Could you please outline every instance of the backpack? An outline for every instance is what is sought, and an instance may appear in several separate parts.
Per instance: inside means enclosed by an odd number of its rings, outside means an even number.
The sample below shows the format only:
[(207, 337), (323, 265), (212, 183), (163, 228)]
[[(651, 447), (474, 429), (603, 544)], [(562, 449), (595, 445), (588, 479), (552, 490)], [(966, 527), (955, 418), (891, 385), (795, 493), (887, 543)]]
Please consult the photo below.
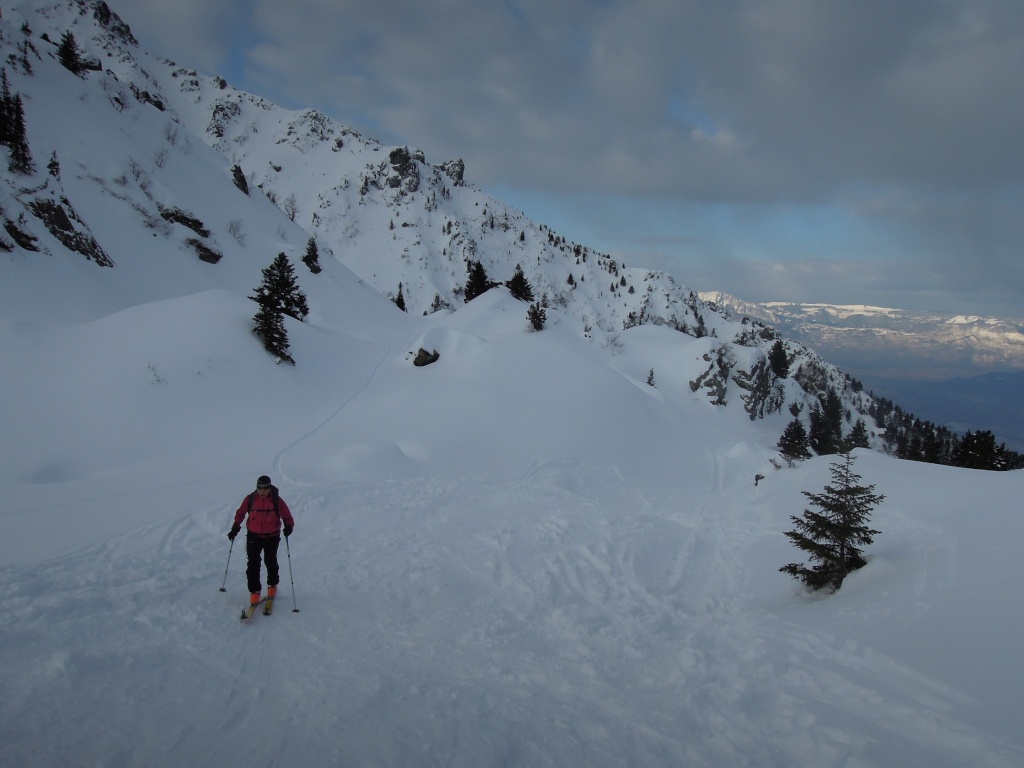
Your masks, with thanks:
[[(274, 513), (280, 518), (280, 514), (278, 508), (278, 490), (276, 486), (270, 485)], [(253, 508), (254, 499), (257, 493), (254, 490), (248, 497), (248, 507), (247, 514), (251, 515)]]

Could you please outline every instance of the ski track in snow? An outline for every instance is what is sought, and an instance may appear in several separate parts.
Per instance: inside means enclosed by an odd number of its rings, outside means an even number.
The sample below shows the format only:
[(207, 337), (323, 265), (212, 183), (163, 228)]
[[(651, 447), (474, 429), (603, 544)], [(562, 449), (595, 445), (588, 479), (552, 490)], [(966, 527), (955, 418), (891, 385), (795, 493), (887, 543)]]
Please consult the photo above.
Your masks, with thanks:
[[(1021, 751), (995, 746), (959, 717), (974, 704), (968, 697), (856, 642), (795, 624), (750, 597), (749, 551), (762, 537), (779, 537), (777, 517), (759, 505), (743, 450), (710, 450), (703, 488), (646, 488), (613, 466), (568, 460), (540, 462), (519, 477), (505, 480), (355, 474), (330, 480), (290, 474), (288, 455), (352, 407), (402, 345), (395, 345), (327, 419), (277, 454), (272, 469), (298, 521), (291, 543), (292, 583), (287, 549), (281, 548), (281, 589), (273, 616), (237, 621), (244, 602), (244, 546), (232, 549), (226, 595), (217, 591), (224, 568), (224, 538), (235, 503), (202, 504), (53, 559), (2, 568), (9, 608), (0, 635), (5, 657), (0, 715), (4, 765), (507, 766), (846, 766), (899, 765), (1016, 765)], [(919, 595), (951, 566), (941, 538), (916, 537)]]
[[(549, 463), (513, 481), (374, 478), (287, 493), (299, 521), (291, 546), (298, 613), (294, 613), (285, 548), (281, 548), (282, 588), (273, 616), (242, 622), (244, 549), (233, 552), (226, 595), (218, 593), (226, 510), (209, 504), (51, 561), (2, 570), (10, 591), (2, 638), (5, 655), (2, 731), (5, 765), (632, 765), (885, 765), (890, 754), (917, 755), (919, 765), (1001, 765), (986, 742), (957, 721), (956, 710), (971, 705), (962, 695), (853, 643), (786, 624), (744, 598), (746, 548), (763, 532), (748, 514), (741, 523), (717, 502), (730, 485), (727, 457), (715, 456), (708, 488), (676, 498), (629, 492), (612, 467)], [(19, 722), (44, 724), (47, 739), (20, 728)], [(854, 735), (841, 725), (851, 715), (864, 726)]]

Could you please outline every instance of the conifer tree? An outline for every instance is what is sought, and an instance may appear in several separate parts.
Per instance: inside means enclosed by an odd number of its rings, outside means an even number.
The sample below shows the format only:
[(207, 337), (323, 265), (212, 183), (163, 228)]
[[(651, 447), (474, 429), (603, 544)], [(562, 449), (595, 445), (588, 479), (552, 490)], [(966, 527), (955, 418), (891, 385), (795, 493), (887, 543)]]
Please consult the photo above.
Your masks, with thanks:
[(829, 387), (825, 395), (821, 400), (821, 407), (811, 411), (810, 416), (809, 442), (812, 449), (819, 455), (829, 455), (839, 453), (843, 446), (842, 430), (842, 402), (834, 388)]
[(11, 94), (6, 68), (0, 69), (0, 145), (9, 146), (11, 141), (13, 117), (12, 113), (13, 101)]
[(250, 194), (247, 180), (241, 167), (236, 164), (231, 168), (233, 180), (236, 187), (246, 195)]
[(22, 98), (20, 94), (11, 94), (6, 68), (0, 69), (0, 145), (7, 146), (10, 151), (9, 171), (29, 175), (34, 169), (27, 138)]
[(287, 315), (301, 321), (308, 313), (308, 307), (305, 295), (298, 287), (293, 267), (284, 253), (280, 253), (268, 267), (262, 270), (263, 281), (250, 298), (259, 304), (259, 309), (253, 319), (255, 324), (254, 333), (261, 338), (267, 351), (283, 360), (296, 364), (289, 352), (289, 342), (283, 316)]
[(469, 261), (468, 268), (467, 280), (464, 292), (464, 298), (467, 303), (488, 290), (492, 286), (484, 268), (480, 261)]
[(253, 319), (255, 324), (253, 331), (262, 341), (266, 350), (271, 354), (294, 365), (296, 364), (289, 351), (289, 341), (281, 312), (272, 303), (261, 303), (259, 309)]
[(1004, 470), (1008, 468), (1005, 444), (996, 445), (995, 436), (991, 431), (979, 430), (975, 432), (968, 430), (952, 453), (951, 462), (954, 466), (974, 469), (991, 470)]
[(884, 495), (874, 493), (874, 485), (860, 486), (861, 477), (853, 471), (854, 456), (848, 452), (829, 466), (833, 484), (826, 485), (822, 494), (802, 492), (819, 511), (805, 510), (802, 518), (791, 516), (795, 529), (784, 533), (798, 548), (807, 552), (812, 566), (790, 563), (778, 570), (802, 581), (811, 591), (829, 587), (835, 592), (849, 573), (865, 565), (861, 547), (871, 544), (874, 536), (881, 533), (867, 526), (871, 511), (885, 499)]
[(397, 307), (404, 312), (408, 311), (407, 310), (403, 292), (403, 287), (401, 281), (399, 284), (397, 296), (395, 297), (394, 302)]
[(302, 260), (309, 270), (314, 274), (319, 274), (322, 270), (319, 261), (319, 256), (318, 249), (315, 238), (311, 237), (308, 241), (305, 253)]
[(778, 441), (777, 445), (784, 457), (790, 460), (804, 459), (812, 457), (809, 449), (807, 432), (802, 421), (795, 417), (786, 428)]
[(865, 423), (862, 419), (858, 419), (850, 433), (844, 442), (845, 447), (849, 450), (856, 448), (869, 448), (869, 435)]
[(76, 75), (78, 75), (83, 71), (84, 67), (74, 35), (70, 31), (66, 31), (62, 36), (58, 49), (58, 58), (61, 64), (67, 69)]
[(24, 110), (21, 95), (17, 94), (14, 98), (12, 109), (11, 137), (9, 145), (11, 154), (9, 169), (13, 172), (24, 174), (29, 174), (33, 172), (34, 168), (27, 140), (27, 135), (24, 118)]
[(527, 318), (535, 331), (540, 331), (544, 329), (547, 318), (545, 309), (538, 301), (530, 305), (527, 314)]
[(521, 265), (517, 263), (513, 277), (508, 281), (507, 286), (512, 296), (521, 301), (534, 302), (534, 296), (531, 284), (525, 276), (522, 269)]
[(294, 269), (284, 253), (279, 253), (270, 266), (262, 270), (263, 282), (250, 298), (261, 305), (270, 304), (281, 314), (287, 315), (302, 322), (309, 311), (305, 294), (299, 289)]
[(789, 363), (784, 345), (781, 339), (778, 339), (771, 348), (768, 354), (768, 358), (771, 369), (776, 376), (781, 379), (786, 379), (789, 375)]

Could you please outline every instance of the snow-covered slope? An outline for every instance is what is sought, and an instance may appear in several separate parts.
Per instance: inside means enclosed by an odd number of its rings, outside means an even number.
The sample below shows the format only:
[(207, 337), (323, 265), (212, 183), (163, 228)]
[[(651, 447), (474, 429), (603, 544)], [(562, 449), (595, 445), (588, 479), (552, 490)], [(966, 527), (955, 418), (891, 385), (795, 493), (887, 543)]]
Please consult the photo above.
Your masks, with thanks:
[[(221, 78), (205, 76), (140, 51), (128, 28), (104, 3), (45, 4), (28, 24), (14, 11), (5, 18), (5, 38), (12, 53), (11, 90), (25, 94), (27, 122), (38, 173), (11, 180), (7, 219), (16, 218), (52, 252), (64, 250), (43, 232), (32, 207), (38, 197), (61, 201), (127, 280), (135, 281), (134, 243), (144, 240), (153, 257), (136, 268), (162, 271), (160, 296), (198, 290), (207, 276), (218, 285), (252, 290), (260, 270), (282, 251), (298, 263), (312, 240), (325, 261), (340, 262), (387, 297), (401, 295), (410, 314), (423, 315), (462, 306), (468, 263), (479, 260), (492, 281), (507, 282), (520, 266), (535, 294), (598, 347), (613, 346), (623, 329), (640, 325), (668, 326), (680, 331), (677, 341), (703, 368), (691, 381), (715, 403), (745, 404), (752, 417), (796, 409), (805, 418), (829, 386), (840, 392), (850, 416), (848, 431), (859, 418), (871, 427), (870, 400), (850, 389), (842, 374), (804, 346), (787, 342), (793, 378), (786, 382), (770, 382), (763, 358), (779, 334), (761, 324), (725, 318), (668, 275), (625, 265), (564, 238), (467, 183), (461, 160), (430, 164), (416, 148), (382, 146), (311, 110), (289, 111), (233, 88)], [(52, 43), (67, 31), (75, 34), (83, 59), (99, 63), (80, 78), (57, 65)], [(60, 177), (47, 173), (43, 158), (55, 158), (61, 165)]]
[[(5, 619), (0, 624), (0, 735), (4, 765), (505, 765), (1012, 766), (1024, 759), (1016, 714), (1023, 681), (1015, 658), (1024, 635), (1013, 589), (1024, 574), (1013, 547), (1024, 531), (1016, 509), (1024, 476), (905, 464), (877, 452), (859, 451), (857, 469), (887, 497), (871, 522), (882, 532), (862, 568), (832, 597), (809, 597), (776, 569), (797, 555), (781, 532), (829, 477), (826, 458), (786, 467), (773, 449), (793, 405), (808, 403), (797, 377), (774, 383), (785, 407), (751, 420), (740, 371), (753, 372), (774, 334), (718, 315), (661, 276), (632, 275), (615, 292), (605, 257), (530, 242), (547, 231), (511, 214), (485, 195), (420, 162), (421, 186), (438, 192), (434, 211), (385, 167), (362, 195), (334, 156), (368, 173), (368, 156), (391, 162), (391, 151), (329, 125), (331, 139), (300, 149), (282, 142), (293, 115), (196, 75), (147, 56), (104, 3), (35, 1), (4, 8), (0, 27), (12, 93), (22, 94), (35, 174), (0, 174), (8, 251), (0, 255), (0, 486), (0, 575), (6, 587)], [(263, 472), (271, 474), (298, 521), (282, 560), (286, 581), (274, 615), (239, 624), (245, 552), (224, 537), (235, 509)], [(286, 321), (296, 366), (277, 365), (250, 332), (260, 271), (281, 251), (291, 256), (312, 311), (305, 322)], [(464, 305), (456, 293), (467, 248), (471, 239), (493, 278), (505, 280), (519, 261), (538, 293), (550, 290), (547, 328), (531, 332), (524, 305), (501, 286)], [(263, 150), (206, 131), (213, 94), (243, 100)], [(101, 68), (77, 77), (58, 65), (53, 44), (68, 28)], [(841, 373), (790, 343), (804, 385), (842, 384)], [(312, 226), (326, 184), (300, 183), (317, 166), (343, 187)], [(39, 199), (60, 207), (78, 238), (36, 216)], [(415, 311), (403, 314), (376, 287), (401, 283)], [(324, 271), (308, 272), (298, 259), (315, 234)], [(648, 295), (647, 322), (622, 328), (637, 294)], [(555, 286), (570, 268), (579, 286), (558, 301)], [(411, 364), (419, 349), (440, 353), (432, 366)], [(220, 254), (215, 264), (201, 261), (194, 242)], [(452, 309), (423, 314), (434, 293)], [(248, 175), (250, 195), (235, 185), (235, 164)], [(442, 214), (452, 221), (451, 241), (440, 240)]]

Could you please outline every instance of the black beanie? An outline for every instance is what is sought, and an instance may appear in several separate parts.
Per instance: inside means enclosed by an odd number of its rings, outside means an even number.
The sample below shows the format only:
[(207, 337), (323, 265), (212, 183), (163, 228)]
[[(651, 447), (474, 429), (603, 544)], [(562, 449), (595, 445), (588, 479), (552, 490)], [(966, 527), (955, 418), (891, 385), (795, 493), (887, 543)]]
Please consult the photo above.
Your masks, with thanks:
[(261, 475), (257, 481), (257, 488), (270, 487), (271, 485), (271, 480), (269, 476), (265, 475)]

